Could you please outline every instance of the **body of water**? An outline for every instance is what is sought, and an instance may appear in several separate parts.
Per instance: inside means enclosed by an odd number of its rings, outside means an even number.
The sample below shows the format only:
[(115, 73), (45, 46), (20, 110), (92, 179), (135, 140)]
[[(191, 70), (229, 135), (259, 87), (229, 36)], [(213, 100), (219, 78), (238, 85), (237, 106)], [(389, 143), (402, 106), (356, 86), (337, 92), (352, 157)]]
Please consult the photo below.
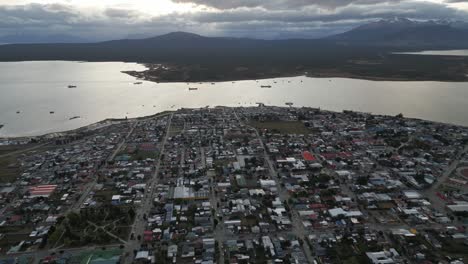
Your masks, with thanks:
[(428, 51), (410, 52), (395, 52), (395, 54), (399, 54), (418, 55), (434, 55), (453, 56), (468, 56), (468, 50), (426, 50)]
[[(468, 83), (432, 82), (407, 82), (371, 81), (340, 78), (313, 78), (301, 77), (229, 82), (196, 84), (178, 83), (155, 83), (143, 81), (141, 85), (135, 85), (136, 79), (120, 72), (124, 70), (144, 70), (143, 66), (131, 63), (107, 62), (101, 63), (50, 61), (42, 62), (12, 62), (0, 63), (0, 124), (5, 125), (0, 130), (0, 136), (30, 136), (73, 129), (109, 118), (135, 117), (149, 115), (166, 110), (173, 110), (184, 107), (224, 106), (250, 106), (260, 102), (270, 105), (285, 106), (285, 102), (293, 102), (295, 106), (307, 106), (339, 111), (343, 109), (393, 115), (402, 113), (406, 116), (457, 124), (468, 125)], [(197, 91), (189, 91), (188, 87), (198, 87)], [(261, 85), (271, 85), (273, 88), (260, 88)], [(67, 85), (77, 85), (70, 90)], [(81, 118), (70, 119), (77, 116)]]

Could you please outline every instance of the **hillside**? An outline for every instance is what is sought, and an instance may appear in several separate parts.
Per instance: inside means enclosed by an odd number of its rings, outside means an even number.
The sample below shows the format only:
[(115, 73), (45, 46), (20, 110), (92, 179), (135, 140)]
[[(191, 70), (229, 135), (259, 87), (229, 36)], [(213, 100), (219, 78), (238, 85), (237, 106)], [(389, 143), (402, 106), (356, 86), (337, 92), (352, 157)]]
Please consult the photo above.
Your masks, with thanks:
[[(311, 76), (328, 77), (345, 77), (381, 80), (421, 80), (466, 81), (468, 70), (468, 57), (395, 55), (394, 51), (412, 51), (420, 49), (468, 48), (468, 34), (461, 34), (465, 29), (464, 24), (425, 22), (416, 22), (404, 19), (390, 21), (380, 21), (361, 26), (348, 32), (323, 39), (306, 39), (266, 40), (239, 38), (207, 37), (185, 32), (175, 32), (151, 38), (141, 39), (128, 39), (91, 43), (72, 44), (68, 43), (44, 44), (16, 44), (0, 46), (0, 61), (62, 60), (83, 61), (121, 61), (147, 63), (151, 69), (142, 73), (130, 72), (132, 76), (155, 81), (217, 81), (266, 78), (307, 74)], [(166, 67), (157, 67), (162, 63)]]
[(468, 48), (468, 24), (460, 21), (426, 21), (422, 22), (401, 18), (394, 18), (396, 19), (382, 20), (363, 25), (344, 33), (328, 37), (327, 40), (343, 43), (358, 45), (380, 46), (419, 49), (435, 49)]

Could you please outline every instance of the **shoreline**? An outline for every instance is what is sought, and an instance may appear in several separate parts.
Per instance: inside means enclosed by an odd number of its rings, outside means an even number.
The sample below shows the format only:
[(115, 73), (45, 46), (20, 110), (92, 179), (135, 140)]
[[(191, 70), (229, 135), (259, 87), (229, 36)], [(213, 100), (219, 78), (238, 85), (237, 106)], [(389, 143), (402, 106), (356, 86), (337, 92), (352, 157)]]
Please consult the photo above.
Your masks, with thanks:
[(123, 122), (130, 121), (135, 121), (167, 115), (178, 110), (173, 111), (169, 111), (165, 110), (167, 111), (158, 112), (154, 114), (146, 116), (137, 117), (129, 118), (109, 118), (83, 126), (74, 129), (47, 133), (39, 135), (31, 136), (20, 136), (6, 137), (0, 136), (0, 140), (16, 140), (21, 141), (19, 140), (44, 139), (51, 139), (76, 133), (91, 131), (105, 127)]
[[(341, 66), (320, 68), (303, 66), (291, 67), (248, 66), (231, 66), (226, 68), (218, 69), (196, 65), (188, 65), (169, 63), (155, 63), (133, 62), (147, 68), (141, 71), (133, 70), (120, 72), (141, 80), (158, 83), (173, 83), (232, 82), (248, 80), (261, 80), (277, 78), (283, 78), (303, 76), (311, 78), (344, 78), (365, 80), (372, 81), (399, 81), (414, 82), (419, 81), (452, 82), (457, 83), (464, 82), (468, 82), (468, 67), (463, 67), (449, 74), (435, 70), (430, 71), (424, 70), (420, 71), (414, 70), (403, 70), (395, 72), (389, 72), (384, 69), (373, 71), (368, 67), (381, 66), (386, 62), (367, 60), (359, 61), (348, 61)], [(454, 58), (468, 61), (464, 56), (450, 56)], [(447, 56), (441, 56), (441, 58), (447, 60)], [(405, 55), (409, 57), (419, 55)], [(374, 72), (374, 74), (369, 75), (368, 72)]]
[(382, 77), (361, 75), (346, 73), (331, 73), (327, 74), (321, 73), (294, 73), (280, 74), (264, 76), (260, 76), (254, 79), (248, 76), (244, 78), (232, 78), (218, 79), (214, 78), (200, 79), (158, 79), (155, 77), (146, 73), (147, 69), (143, 71), (122, 71), (120, 72), (133, 77), (139, 80), (157, 83), (214, 83), (231, 82), (255, 80), (263, 80), (281, 78), (301, 77), (302, 76), (309, 78), (320, 78), (324, 79), (331, 78), (345, 78), (358, 80), (375, 81), (379, 82), (381, 81), (398, 82), (402, 81), (407, 82), (446, 82), (461, 83), (468, 82), (468, 74), (458, 79), (449, 79), (427, 78), (415, 78), (391, 76)]
[[(168, 110), (145, 116), (130, 118), (107, 118), (103, 120), (93, 123), (74, 129), (56, 132), (52, 132), (44, 134), (33, 136), (4, 137), (0, 137), (0, 141), (17, 140), (17, 141), (26, 140), (48, 140), (64, 136), (68, 136), (76, 133), (93, 131), (104, 127), (116, 124), (123, 122), (131, 122), (158, 117), (162, 117), (178, 111), (184, 109), (198, 109), (206, 107), (190, 108), (185, 108), (183, 107), (176, 110)], [(459, 127), (468, 127), (467, 125), (456, 124), (452, 123), (436, 121), (429, 120), (421, 118), (406, 116), (403, 113), (403, 119), (410, 120), (430, 122), (430, 123), (448, 125)], [(367, 112), (344, 109), (340, 111), (336, 111), (319, 108), (322, 111), (337, 113), (348, 111), (358, 113), (369, 114), (375, 116), (384, 116), (391, 117), (395, 115), (383, 114), (376, 114), (371, 112)], [(241, 106), (230, 106), (216, 105), (208, 108), (226, 107), (227, 108), (246, 108)], [(268, 105), (264, 105), (262, 106), (267, 107), (290, 108), (286, 106)], [(318, 108), (301, 106), (293, 107), (292, 108), (305, 108), (316, 109)], [(255, 106), (246, 106), (249, 107), (257, 107)]]

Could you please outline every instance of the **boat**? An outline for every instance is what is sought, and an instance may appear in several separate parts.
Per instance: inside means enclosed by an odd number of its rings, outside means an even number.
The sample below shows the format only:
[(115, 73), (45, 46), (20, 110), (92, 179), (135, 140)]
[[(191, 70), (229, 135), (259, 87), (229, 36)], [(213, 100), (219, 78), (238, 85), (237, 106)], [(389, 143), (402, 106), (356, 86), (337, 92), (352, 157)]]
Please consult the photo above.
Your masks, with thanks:
[(261, 88), (270, 88), (273, 86), (269, 85), (262, 85)]
[(140, 82), (134, 82), (134, 85), (141, 85), (143, 83), (139, 81)]
[(292, 106), (294, 104), (291, 102), (286, 102), (285, 105)]
[(4, 125), (2, 124), (0, 124), (0, 129), (4, 127)]
[(17, 111), (16, 114), (20, 114), (21, 112), (22, 111)]
[(194, 87), (189, 87), (189, 91), (196, 90), (198, 90), (198, 88)]
[(68, 85), (68, 88), (77, 88), (77, 86), (75, 85)]
[(69, 120), (72, 120), (80, 118), (80, 116), (76, 116), (69, 118)]
[(53, 111), (48, 112), (51, 114), (52, 114), (56, 113)]

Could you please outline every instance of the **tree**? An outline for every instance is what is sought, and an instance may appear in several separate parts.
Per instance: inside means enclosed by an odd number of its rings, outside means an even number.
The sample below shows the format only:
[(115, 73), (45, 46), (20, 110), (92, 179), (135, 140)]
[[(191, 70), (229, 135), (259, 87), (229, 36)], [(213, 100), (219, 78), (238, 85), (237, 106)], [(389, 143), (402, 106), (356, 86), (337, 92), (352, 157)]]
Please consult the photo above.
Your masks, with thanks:
[(133, 208), (131, 208), (128, 210), (128, 214), (130, 218), (130, 219), (134, 219), (136, 214)]
[(360, 185), (367, 185), (368, 183), (368, 178), (366, 177), (358, 177), (356, 181), (357, 184)]

